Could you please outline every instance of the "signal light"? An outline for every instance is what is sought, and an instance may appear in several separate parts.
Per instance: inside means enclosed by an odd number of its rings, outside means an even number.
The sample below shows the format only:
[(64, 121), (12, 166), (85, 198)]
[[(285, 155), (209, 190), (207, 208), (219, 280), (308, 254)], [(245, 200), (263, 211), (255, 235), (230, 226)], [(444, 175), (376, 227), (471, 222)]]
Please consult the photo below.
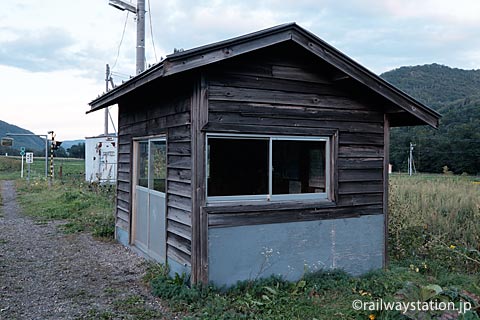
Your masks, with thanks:
[(60, 146), (62, 143), (61, 141), (52, 141), (52, 148), (53, 150), (57, 150)]

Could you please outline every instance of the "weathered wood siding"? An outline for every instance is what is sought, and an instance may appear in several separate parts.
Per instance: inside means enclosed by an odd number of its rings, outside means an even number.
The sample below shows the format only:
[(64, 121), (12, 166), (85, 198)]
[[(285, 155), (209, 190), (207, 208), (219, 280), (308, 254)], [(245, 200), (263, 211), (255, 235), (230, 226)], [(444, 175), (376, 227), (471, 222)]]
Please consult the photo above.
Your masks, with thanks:
[(350, 87), (351, 83), (344, 79), (332, 68), (326, 64), (322, 65), (309, 54), (292, 46), (281, 45), (271, 49), (223, 62), (211, 68), (207, 74), (208, 84), (208, 124), (205, 131), (305, 135), (321, 135), (325, 132), (337, 132), (333, 153), (334, 160), (334, 195), (335, 205), (315, 208), (301, 203), (292, 206), (292, 210), (285, 210), (285, 205), (270, 204), (266, 206), (207, 207), (209, 214), (209, 226), (214, 227), (335, 218), (341, 218), (366, 214), (382, 214), (384, 182), (383, 170), (384, 160), (384, 113), (374, 100), (368, 97), (369, 91)]
[[(119, 142), (117, 195), (116, 226), (130, 233), (130, 225), (132, 209), (132, 184), (133, 138), (152, 136), (165, 134), (167, 138), (167, 188), (166, 193), (167, 209), (166, 213), (167, 221), (167, 256), (182, 264), (190, 265), (191, 257), (191, 213), (192, 209), (191, 198), (191, 122), (190, 111), (192, 86), (185, 85), (182, 90), (173, 88), (153, 90), (143, 95), (144, 99), (126, 100), (119, 104)], [(152, 91), (159, 93), (152, 95)]]

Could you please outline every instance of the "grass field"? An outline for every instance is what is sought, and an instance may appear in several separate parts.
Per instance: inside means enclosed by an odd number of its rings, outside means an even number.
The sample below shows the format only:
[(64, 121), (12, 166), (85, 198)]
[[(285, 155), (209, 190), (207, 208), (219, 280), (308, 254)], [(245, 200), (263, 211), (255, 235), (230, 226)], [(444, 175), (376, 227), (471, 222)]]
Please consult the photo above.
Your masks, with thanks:
[[(80, 178), (83, 176), (85, 169), (85, 163), (84, 159), (54, 158), (55, 177), (60, 178), (60, 169), (62, 172), (62, 178)], [(0, 156), (0, 180), (13, 180), (21, 178), (21, 157), (10, 157)], [(38, 179), (45, 178), (45, 158), (36, 157), (30, 167), (30, 175), (31, 179)], [(24, 178), (28, 176), (27, 170), (28, 166), (24, 163)], [(50, 173), (50, 159), (48, 159), (47, 172), (48, 176)]]
[[(437, 300), (453, 302), (457, 306), (468, 301), (476, 309), (458, 317), (458, 319), (480, 319), (480, 178), (446, 175), (419, 175), (411, 177), (403, 175), (392, 175), (390, 188), (389, 267), (360, 277), (352, 277), (340, 271), (325, 271), (307, 275), (298, 282), (289, 283), (277, 278), (272, 278), (254, 282), (244, 282), (228, 290), (210, 287), (187, 287), (188, 278), (181, 274), (173, 279), (166, 276), (166, 266), (152, 264), (144, 280), (151, 286), (153, 293), (163, 298), (175, 310), (182, 311), (193, 319), (449, 319), (440, 317), (441, 312), (363, 311), (355, 311), (352, 307), (352, 300), (371, 302), (380, 299), (387, 301), (413, 301), (428, 302)], [(19, 199), (26, 213), (41, 220), (63, 219), (68, 221), (63, 227), (66, 232), (88, 230), (99, 236), (111, 237), (113, 230), (113, 215), (114, 189), (85, 184), (82, 174), (83, 166), (82, 161), (64, 161), (64, 180), (56, 179), (50, 190), (46, 181), (38, 177), (28, 186), (24, 180), (18, 182)], [(9, 177), (11, 169), (18, 173), (14, 160), (5, 163), (0, 157), (0, 178)], [(113, 314), (104, 319), (114, 319)]]
[(442, 265), (452, 270), (466, 270), (472, 272), (480, 272), (480, 206), (480, 179), (461, 176), (437, 175), (422, 175), (411, 177), (401, 175), (392, 177), (391, 181), (389, 209), (390, 213), (389, 225), (390, 229), (390, 248), (391, 256), (397, 260), (402, 261), (412, 259), (433, 258), (436, 253), (443, 257)]

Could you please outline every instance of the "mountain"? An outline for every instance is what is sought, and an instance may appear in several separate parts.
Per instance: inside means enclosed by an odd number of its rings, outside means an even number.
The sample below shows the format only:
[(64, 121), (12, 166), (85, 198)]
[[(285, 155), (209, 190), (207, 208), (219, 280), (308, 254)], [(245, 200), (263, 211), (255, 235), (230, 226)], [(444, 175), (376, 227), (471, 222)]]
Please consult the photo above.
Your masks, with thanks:
[(80, 144), (81, 143), (85, 143), (85, 141), (84, 139), (80, 139), (78, 140), (67, 140), (62, 142), (61, 147), (62, 147), (66, 150), (70, 148), (74, 145)]
[[(34, 135), (30, 136), (17, 136), (13, 135), (10, 137), (14, 139), (12, 148), (18, 150), (22, 147), (24, 147), (28, 150), (33, 151), (39, 151), (44, 150), (45, 146), (45, 141), (44, 139)], [(33, 134), (32, 132), (14, 125), (8, 123), (0, 120), (0, 138), (7, 137), (6, 133), (19, 134)]]
[(435, 64), (421, 66), (403, 67), (384, 73), (381, 77), (443, 115), (438, 130), (433, 129), (426, 126), (399, 128), (392, 128), (391, 135), (390, 159), (395, 171), (406, 171), (410, 141), (416, 145), (414, 151), (414, 159), (417, 171), (426, 172), (443, 172), (446, 165), (449, 171), (459, 174), (465, 172), (471, 174), (480, 174), (480, 70), (464, 70)]

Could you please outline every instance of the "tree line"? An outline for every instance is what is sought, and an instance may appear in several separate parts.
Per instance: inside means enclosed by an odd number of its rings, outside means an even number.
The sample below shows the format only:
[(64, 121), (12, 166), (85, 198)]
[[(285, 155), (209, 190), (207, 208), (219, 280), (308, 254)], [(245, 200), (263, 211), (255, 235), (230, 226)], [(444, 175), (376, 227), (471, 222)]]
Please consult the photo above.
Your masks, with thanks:
[(79, 143), (75, 145), (73, 145), (65, 150), (64, 148), (60, 146), (57, 150), (54, 151), (54, 155), (57, 157), (76, 158), (86, 159), (85, 158), (85, 143)]
[[(78, 158), (85, 159), (85, 143), (79, 143), (66, 149), (60, 146), (57, 150), (54, 151), (54, 157), (73, 158)], [(0, 155), (20, 156), (20, 150), (10, 147), (0, 146)], [(30, 148), (26, 148), (25, 152), (33, 152), (35, 156), (40, 157), (45, 156), (45, 149), (39, 150), (34, 150)], [(48, 153), (50, 157), (50, 150), (49, 148)]]
[(480, 174), (480, 95), (478, 89), (480, 85), (480, 70), (466, 70), (451, 68), (436, 64), (411, 67), (404, 67), (381, 74), (383, 78), (441, 114), (439, 130), (424, 126), (396, 128), (391, 129), (390, 161), (393, 165), (394, 171), (407, 171), (407, 166), (410, 142), (414, 143), (414, 160), (417, 171), (423, 172), (442, 173), (445, 166), (451, 171), (457, 174)]

